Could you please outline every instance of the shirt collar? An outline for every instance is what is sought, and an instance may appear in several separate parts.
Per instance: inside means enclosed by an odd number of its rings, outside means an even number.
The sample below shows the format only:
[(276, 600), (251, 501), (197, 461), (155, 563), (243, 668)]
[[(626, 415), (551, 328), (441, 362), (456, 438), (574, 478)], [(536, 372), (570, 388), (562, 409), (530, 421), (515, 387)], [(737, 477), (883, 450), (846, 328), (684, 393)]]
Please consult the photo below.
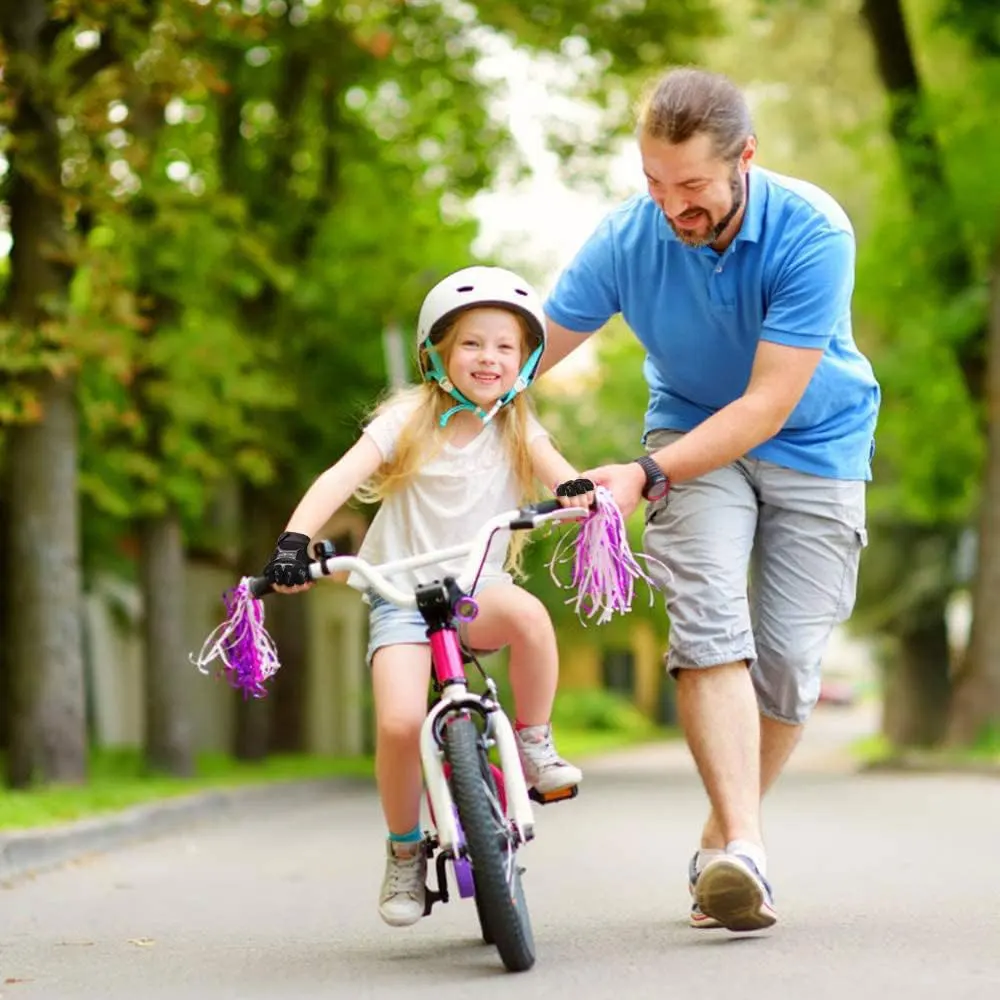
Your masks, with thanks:
[(767, 182), (762, 170), (751, 166), (748, 172), (747, 195), (747, 201), (746, 208), (739, 232), (735, 236), (734, 241), (756, 242), (760, 239), (767, 198)]

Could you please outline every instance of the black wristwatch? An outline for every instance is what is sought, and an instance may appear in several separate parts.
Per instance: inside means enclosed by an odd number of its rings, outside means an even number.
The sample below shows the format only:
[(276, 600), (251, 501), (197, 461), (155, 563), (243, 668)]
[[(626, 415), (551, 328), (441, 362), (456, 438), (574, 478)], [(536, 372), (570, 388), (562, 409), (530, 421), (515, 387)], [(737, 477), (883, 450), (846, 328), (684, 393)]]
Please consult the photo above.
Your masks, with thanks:
[(646, 477), (646, 482), (641, 494), (646, 500), (654, 502), (664, 498), (670, 490), (670, 480), (654, 460), (647, 454), (633, 460), (642, 467)]

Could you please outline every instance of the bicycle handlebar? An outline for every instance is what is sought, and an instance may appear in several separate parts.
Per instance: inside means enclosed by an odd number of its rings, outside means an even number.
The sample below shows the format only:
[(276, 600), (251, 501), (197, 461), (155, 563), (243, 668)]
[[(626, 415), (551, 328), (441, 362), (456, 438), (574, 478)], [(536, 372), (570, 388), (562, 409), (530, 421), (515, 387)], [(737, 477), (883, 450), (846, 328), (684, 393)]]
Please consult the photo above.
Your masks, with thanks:
[[(356, 556), (342, 556), (322, 557), (311, 563), (309, 569), (310, 577), (315, 580), (339, 571), (357, 571), (385, 599), (400, 607), (416, 608), (415, 593), (402, 590), (390, 583), (387, 577), (405, 570), (464, 555), (468, 557), (456, 584), (465, 592), (471, 584), (480, 564), (485, 556), (494, 533), (504, 528), (512, 530), (531, 530), (548, 521), (577, 520), (587, 515), (581, 507), (563, 507), (558, 500), (546, 500), (535, 504), (501, 513), (484, 524), (471, 542), (385, 563), (375, 566)], [(250, 578), (249, 588), (252, 595), (258, 598), (273, 592), (272, 584), (263, 576)]]

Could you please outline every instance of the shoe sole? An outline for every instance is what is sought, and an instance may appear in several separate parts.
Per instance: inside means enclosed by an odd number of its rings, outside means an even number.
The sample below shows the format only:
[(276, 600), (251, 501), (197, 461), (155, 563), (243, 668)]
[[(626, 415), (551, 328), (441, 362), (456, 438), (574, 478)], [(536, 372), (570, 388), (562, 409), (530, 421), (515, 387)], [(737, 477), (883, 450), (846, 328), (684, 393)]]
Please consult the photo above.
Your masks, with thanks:
[(388, 916), (379, 908), (379, 915), (383, 922), (392, 927), (402, 927), (411, 926), (419, 922), (423, 915), (422, 913), (412, 918), (406, 917), (403, 918)]
[(738, 863), (721, 859), (711, 863), (703, 871), (697, 882), (695, 893), (697, 903), (703, 914), (717, 921), (722, 926), (731, 931), (750, 931), (763, 929), (776, 923), (777, 916), (765, 899), (763, 889), (751, 873)]
[(697, 915), (692, 913), (689, 918), (689, 923), (692, 928), (699, 929), (712, 929), (721, 928), (723, 925), (716, 919), (703, 914)]

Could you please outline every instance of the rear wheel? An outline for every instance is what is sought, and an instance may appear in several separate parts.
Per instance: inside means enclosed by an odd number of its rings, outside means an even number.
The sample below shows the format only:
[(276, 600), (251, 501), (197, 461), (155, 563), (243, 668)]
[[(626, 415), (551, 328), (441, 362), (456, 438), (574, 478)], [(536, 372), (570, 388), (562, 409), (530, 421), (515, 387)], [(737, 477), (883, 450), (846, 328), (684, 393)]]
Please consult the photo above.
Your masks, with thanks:
[(451, 789), (464, 834), (474, 876), (476, 905), (484, 940), (495, 945), (506, 968), (511, 971), (525, 971), (533, 966), (535, 959), (534, 940), (513, 844), (478, 728), (470, 717), (457, 717), (450, 720), (444, 730), (445, 755), (451, 766)]

